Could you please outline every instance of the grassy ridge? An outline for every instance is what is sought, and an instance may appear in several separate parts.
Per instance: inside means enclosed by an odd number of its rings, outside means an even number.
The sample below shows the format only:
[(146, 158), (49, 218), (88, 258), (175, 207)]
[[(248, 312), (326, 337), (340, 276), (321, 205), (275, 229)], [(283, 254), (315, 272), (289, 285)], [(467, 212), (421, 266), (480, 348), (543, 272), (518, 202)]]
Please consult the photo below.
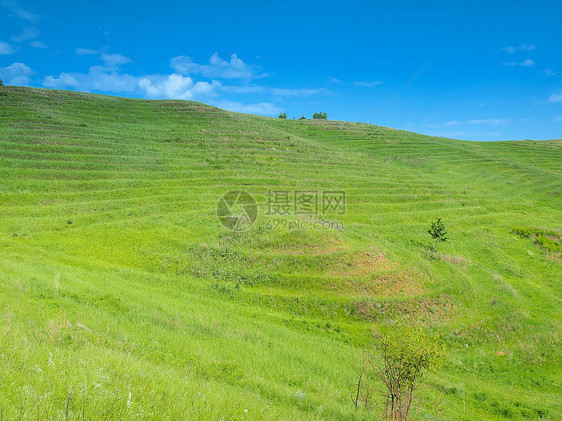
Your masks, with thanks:
[[(0, 408), (7, 417), (40, 418), (55, 414), (62, 418), (220, 419), (372, 419), (374, 412), (355, 411), (350, 400), (354, 371), (350, 360), (370, 343), (372, 325), (405, 315), (422, 320), (449, 350), (441, 371), (428, 380), (432, 388), (422, 391), (414, 415), (422, 419), (435, 417), (434, 401), (443, 392), (446, 402), (437, 409), (444, 419), (560, 419), (560, 254), (512, 232), (515, 226), (549, 232), (549, 240), (560, 243), (562, 141), (477, 143), (430, 137), (371, 125), (328, 121), (289, 121), (232, 113), (190, 101), (145, 101), (61, 91), (6, 87), (0, 88)], [(264, 209), (269, 190), (345, 190), (347, 213), (326, 218), (343, 222), (345, 229), (299, 230), (268, 229)], [(226, 191), (238, 189), (252, 193), (260, 205), (260, 216), (247, 233), (227, 231), (215, 217), (217, 201)], [(435, 217), (443, 217), (451, 238), (434, 256), (425, 231)]]

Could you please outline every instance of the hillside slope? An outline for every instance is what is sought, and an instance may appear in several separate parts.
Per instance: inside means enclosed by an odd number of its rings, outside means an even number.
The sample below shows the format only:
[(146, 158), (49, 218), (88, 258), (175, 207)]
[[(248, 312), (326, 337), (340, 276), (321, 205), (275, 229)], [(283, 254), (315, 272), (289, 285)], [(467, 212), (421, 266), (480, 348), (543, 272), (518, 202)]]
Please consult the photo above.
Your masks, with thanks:
[[(435, 401), (443, 391), (444, 403), (437, 409), (443, 419), (562, 419), (560, 379), (561, 261), (559, 245), (562, 226), (562, 140), (479, 143), (437, 138), (365, 124), (325, 121), (283, 120), (233, 113), (191, 101), (147, 101), (62, 91), (0, 87), (0, 407), (6, 417), (45, 418), (46, 414), (91, 419), (372, 419), (374, 412), (356, 411), (350, 400), (355, 376), (352, 358), (371, 343), (373, 326), (404, 315), (422, 321), (448, 350), (440, 371), (427, 380), (431, 388), (422, 391), (413, 416), (435, 419)], [(258, 200), (258, 217), (246, 232), (233, 232), (224, 227), (216, 216), (217, 203), (225, 192), (245, 190)], [(345, 192), (345, 211), (297, 215), (294, 194)], [(427, 228), (438, 216), (444, 219), (451, 240), (432, 251)], [(274, 215), (272, 199), (288, 196), (289, 215)], [(301, 229), (289, 230), (285, 224), (298, 225)]]

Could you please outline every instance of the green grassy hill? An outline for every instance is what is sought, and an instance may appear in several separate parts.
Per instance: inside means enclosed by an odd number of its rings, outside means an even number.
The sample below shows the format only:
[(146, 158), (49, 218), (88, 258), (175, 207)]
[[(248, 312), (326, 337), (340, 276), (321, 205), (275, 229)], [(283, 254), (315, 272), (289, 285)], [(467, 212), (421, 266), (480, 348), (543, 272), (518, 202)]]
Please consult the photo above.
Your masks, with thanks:
[[(372, 327), (404, 316), (421, 321), (447, 350), (439, 371), (429, 376), (412, 413), (414, 419), (494, 419), (561, 419), (561, 318), (562, 140), (479, 143), (431, 137), (366, 124), (310, 120), (283, 120), (233, 113), (190, 101), (148, 101), (42, 89), (0, 87), (0, 412), (5, 419), (376, 419), (379, 410), (356, 410), (351, 401), (355, 371), (352, 360), (372, 344)], [(346, 214), (288, 215), (288, 223), (324, 222), (319, 229), (288, 230), (266, 215), (268, 192), (346, 191)], [(258, 218), (247, 232), (226, 230), (216, 216), (217, 200), (231, 189), (250, 192), (259, 204)], [(427, 229), (440, 216), (449, 230), (449, 240), (433, 252)]]

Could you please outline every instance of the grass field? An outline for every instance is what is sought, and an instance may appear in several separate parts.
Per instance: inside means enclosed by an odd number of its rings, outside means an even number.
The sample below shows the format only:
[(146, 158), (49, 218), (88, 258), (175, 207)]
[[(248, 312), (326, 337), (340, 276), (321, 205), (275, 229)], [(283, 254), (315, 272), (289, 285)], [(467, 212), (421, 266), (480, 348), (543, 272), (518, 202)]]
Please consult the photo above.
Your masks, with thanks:
[[(419, 320), (446, 350), (440, 369), (428, 377), (412, 412), (412, 419), (494, 420), (499, 419), (562, 419), (561, 303), (562, 141), (472, 142), (430, 137), (366, 124), (331, 121), (274, 119), (233, 113), (190, 101), (148, 101), (42, 89), (0, 86), (0, 413), (4, 419), (246, 419), (378, 419), (379, 409), (356, 410), (351, 399), (356, 374), (352, 362), (373, 341), (373, 327), (404, 316)], [(314, 216), (287, 215), (288, 223), (327, 221), (320, 229), (271, 228), (272, 216), (266, 215), (268, 192), (345, 191), (346, 213)], [(245, 190), (255, 197), (260, 208), (256, 222), (245, 232), (228, 231), (215, 216), (218, 199), (230, 190)], [(449, 230), (449, 240), (433, 252), (427, 229), (440, 216)]]

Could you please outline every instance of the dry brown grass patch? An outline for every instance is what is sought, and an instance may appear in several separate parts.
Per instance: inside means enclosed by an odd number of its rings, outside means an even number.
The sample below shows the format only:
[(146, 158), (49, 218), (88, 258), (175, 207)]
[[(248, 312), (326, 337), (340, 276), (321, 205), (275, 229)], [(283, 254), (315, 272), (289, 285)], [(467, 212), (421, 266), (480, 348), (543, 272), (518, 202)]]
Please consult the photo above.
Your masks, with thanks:
[(381, 274), (373, 278), (344, 278), (342, 282), (336, 282), (331, 284), (331, 289), (339, 290), (345, 292), (370, 296), (386, 297), (395, 296), (415, 296), (421, 294), (424, 290), (422, 277), (414, 276), (409, 270), (403, 270), (397, 272)]
[(349, 260), (336, 263), (333, 268), (329, 270), (327, 274), (333, 276), (337, 276), (349, 278), (360, 277), (366, 277), (377, 272), (383, 272), (392, 270), (396, 268), (397, 264), (389, 260), (386, 256), (384, 252), (370, 251), (365, 251), (354, 254)]
[(349, 310), (354, 315), (364, 320), (377, 321), (405, 316), (428, 322), (441, 322), (452, 319), (454, 308), (451, 298), (445, 295), (441, 295), (437, 297), (423, 297), (415, 299), (406, 299), (382, 301), (376, 301), (368, 298), (355, 302)]

